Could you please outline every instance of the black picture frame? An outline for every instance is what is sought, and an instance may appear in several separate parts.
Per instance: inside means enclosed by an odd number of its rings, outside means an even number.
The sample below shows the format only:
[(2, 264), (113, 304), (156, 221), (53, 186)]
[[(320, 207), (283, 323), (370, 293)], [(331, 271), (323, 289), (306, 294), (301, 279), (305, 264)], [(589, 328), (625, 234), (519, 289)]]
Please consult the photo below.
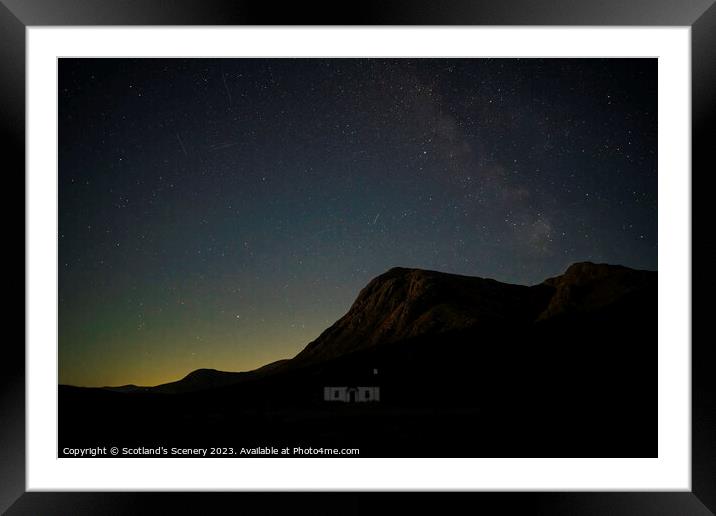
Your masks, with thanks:
[[(269, 2), (218, 0), (0, 0), (0, 120), (5, 178), (13, 178), (24, 193), (25, 149), (25, 31), (28, 26), (99, 25), (547, 25), (690, 26), (692, 38), (692, 179), (713, 171), (712, 136), (716, 131), (716, 0), (525, 0), (460, 0), (447, 3), (424, 0), (341, 2), (288, 3), (278, 6)], [(0, 362), (0, 510), (12, 514), (154, 514), (160, 505), (164, 514), (221, 512), (221, 508), (244, 509), (251, 513), (274, 514), (285, 508), (331, 514), (352, 514), (375, 511), (396, 495), (380, 493), (286, 493), (278, 494), (238, 493), (131, 493), (25, 492), (25, 339), (6, 337)], [(713, 373), (709, 340), (692, 338), (692, 488), (691, 492), (587, 493), (512, 492), (455, 494), (476, 510), (541, 514), (616, 514), (685, 515), (710, 514), (716, 510), (716, 377)], [(404, 513), (416, 510), (445, 510), (443, 495), (422, 493), (400, 501)], [(22, 234), (15, 209), (5, 202), (7, 228), (13, 227)], [(12, 263), (25, 265), (25, 252), (5, 253)], [(7, 287), (22, 280), (6, 268)], [(8, 186), (6, 199), (25, 196)], [(707, 290), (709, 281), (699, 283), (699, 290)]]

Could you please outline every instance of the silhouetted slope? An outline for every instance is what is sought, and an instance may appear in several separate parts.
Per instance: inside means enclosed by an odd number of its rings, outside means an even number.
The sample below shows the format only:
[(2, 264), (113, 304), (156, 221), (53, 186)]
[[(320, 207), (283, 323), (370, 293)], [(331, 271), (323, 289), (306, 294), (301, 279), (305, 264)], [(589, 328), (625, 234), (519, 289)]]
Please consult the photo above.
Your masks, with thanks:
[(476, 328), (523, 325), (569, 313), (594, 310), (614, 302), (630, 292), (636, 291), (655, 281), (656, 273), (617, 266), (584, 262), (571, 265), (564, 274), (531, 287), (502, 283), (494, 280), (415, 269), (394, 268), (371, 281), (360, 293), (348, 312), (297, 355), (292, 361), (301, 364), (332, 359), (344, 354), (375, 346), (401, 341), (415, 337)]
[(394, 268), (370, 282), (360, 293), (348, 312), (297, 355), (293, 360), (301, 363), (331, 359), (346, 353), (428, 334), (435, 334), (482, 326), (506, 324), (522, 324), (533, 321), (547, 301), (551, 290), (543, 286), (531, 287), (501, 283), (494, 280), (416, 269)]
[(191, 372), (180, 380), (154, 386), (144, 386), (128, 385), (116, 387), (105, 387), (102, 389), (125, 393), (148, 392), (166, 394), (184, 393), (228, 386), (250, 379), (256, 379), (268, 373), (278, 371), (289, 360), (283, 359), (265, 365), (257, 369), (245, 372), (229, 372), (212, 369), (199, 369)]
[(115, 392), (124, 393), (129, 393), (141, 391), (145, 391), (152, 388), (151, 387), (139, 386), (132, 384), (126, 384), (128, 385), (116, 386), (109, 386), (101, 387), (102, 389)]
[(583, 262), (571, 265), (563, 275), (553, 278), (547, 279), (543, 284), (555, 289), (546, 308), (540, 315), (538, 319), (543, 320), (557, 315), (580, 312), (592, 311), (616, 302), (625, 296), (656, 284), (657, 272), (637, 270), (621, 266)]

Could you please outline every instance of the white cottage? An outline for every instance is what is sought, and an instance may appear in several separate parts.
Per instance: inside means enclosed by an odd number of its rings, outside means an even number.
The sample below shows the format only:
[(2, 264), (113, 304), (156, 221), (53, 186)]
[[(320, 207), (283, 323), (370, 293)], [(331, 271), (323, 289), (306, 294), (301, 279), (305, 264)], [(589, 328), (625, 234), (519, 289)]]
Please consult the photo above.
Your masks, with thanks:
[(363, 402), (380, 401), (380, 388), (376, 386), (359, 386), (355, 387), (339, 386), (328, 386), (324, 388), (324, 400), (327, 401), (354, 402)]

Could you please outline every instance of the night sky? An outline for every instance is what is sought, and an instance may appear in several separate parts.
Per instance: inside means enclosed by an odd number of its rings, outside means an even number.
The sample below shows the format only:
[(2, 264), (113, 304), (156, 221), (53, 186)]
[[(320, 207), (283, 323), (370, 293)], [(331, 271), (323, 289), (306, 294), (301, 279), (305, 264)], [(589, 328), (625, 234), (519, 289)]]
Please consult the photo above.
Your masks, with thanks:
[(532, 285), (561, 272), (572, 262), (588, 260), (657, 269), (657, 60), (646, 59), (60, 59), (59, 70), (59, 382), (80, 385), (155, 384), (175, 380), (200, 367), (240, 371), (292, 356), (344, 313), (366, 282), (393, 266), (416, 267)]

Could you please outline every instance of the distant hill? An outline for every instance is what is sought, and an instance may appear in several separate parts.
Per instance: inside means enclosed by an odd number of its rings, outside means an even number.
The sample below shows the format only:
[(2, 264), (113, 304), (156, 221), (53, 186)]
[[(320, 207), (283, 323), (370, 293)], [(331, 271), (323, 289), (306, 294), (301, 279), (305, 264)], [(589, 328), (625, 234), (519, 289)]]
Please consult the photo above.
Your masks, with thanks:
[(537, 320), (544, 320), (555, 316), (573, 313), (591, 312), (618, 302), (625, 297), (656, 286), (657, 272), (637, 270), (621, 266), (583, 262), (571, 265), (563, 275), (545, 280), (543, 284), (554, 289), (547, 305)]
[(284, 359), (273, 362), (251, 371), (243, 372), (227, 372), (214, 369), (198, 369), (188, 374), (180, 380), (154, 386), (144, 386), (128, 385), (116, 387), (105, 387), (102, 389), (118, 392), (128, 393), (147, 392), (165, 394), (171, 394), (191, 392), (217, 388), (236, 384), (246, 380), (259, 378), (264, 375), (275, 370), (288, 361)]

